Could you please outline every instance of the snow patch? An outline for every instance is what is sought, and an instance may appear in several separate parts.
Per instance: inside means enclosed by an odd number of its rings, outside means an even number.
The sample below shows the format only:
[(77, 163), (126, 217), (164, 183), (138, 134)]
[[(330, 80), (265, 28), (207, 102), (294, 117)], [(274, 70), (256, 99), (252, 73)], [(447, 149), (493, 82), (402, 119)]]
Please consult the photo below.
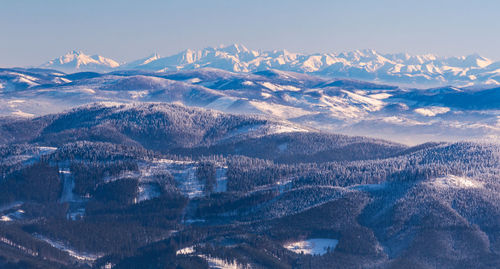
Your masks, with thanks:
[(194, 250), (194, 246), (189, 246), (191, 247), (186, 247), (176, 251), (176, 255), (187, 255), (191, 254), (195, 252)]
[(272, 91), (292, 91), (296, 92), (297, 91), (301, 91), (301, 89), (294, 86), (288, 85), (279, 85), (268, 82), (262, 82), (261, 85), (267, 88)]
[(406, 126), (426, 125), (426, 123), (410, 119), (403, 117), (393, 116), (389, 116), (391, 117), (385, 117), (381, 118), (381, 121), (384, 122), (397, 125)]
[(380, 100), (389, 98), (394, 95), (387, 93), (376, 93), (378, 94), (373, 94), (369, 95), (369, 97), (375, 99)]
[(135, 99), (142, 98), (145, 96), (147, 96), (149, 93), (149, 91), (145, 90), (143, 91), (129, 91), (129, 92), (131, 96), (131, 98)]
[[(197, 255), (197, 256), (204, 259), (208, 262), (209, 266), (209, 268), (218, 269), (236, 269), (251, 268), (249, 267), (251, 266), (238, 264), (236, 261), (228, 262), (222, 259), (202, 254)], [(176, 251), (176, 255), (193, 255), (195, 252), (194, 246), (189, 246)]]
[(92, 254), (84, 252), (79, 252), (67, 246), (61, 242), (53, 240), (38, 234), (36, 234), (33, 236), (47, 243), (53, 247), (67, 253), (72, 257), (82, 262), (91, 262), (91, 263), (98, 259), (102, 257), (104, 255), (96, 254)]
[(484, 183), (465, 177), (463, 177), (452, 175), (447, 175), (447, 176), (436, 178), (426, 183), (432, 186), (433, 187), (440, 189), (454, 188), (465, 189), (469, 189), (482, 188), (484, 187)]
[(30, 113), (24, 112), (20, 110), (18, 110), (11, 113), (11, 114), (15, 116), (29, 118), (34, 117), (35, 115)]
[(5, 222), (13, 221), (14, 220), (18, 220), (22, 219), (25, 212), (24, 210), (20, 209), (19, 209), (14, 212), (4, 215), (1, 218), (0, 216), (0, 221)]
[(293, 126), (279, 125), (275, 125), (270, 127), (269, 134), (292, 133), (290, 132), (309, 132), (309, 130), (302, 128)]
[(216, 269), (237, 269), (250, 268), (250, 266), (244, 266), (239, 264), (234, 261), (230, 262), (217, 258), (209, 256), (203, 255), (198, 255), (201, 257), (207, 260), (208, 264), (209, 264), (209, 268)]
[(202, 81), (200, 78), (192, 78), (185, 81), (185, 82), (193, 84), (198, 83)]
[(227, 167), (220, 167), (216, 168), (216, 184), (215, 191), (216, 193), (225, 192), (227, 191)]
[(149, 200), (160, 196), (161, 195), (160, 190), (157, 185), (154, 184), (149, 182), (145, 182), (147, 183), (141, 183), (138, 188), (138, 193), (137, 202), (139, 202)]
[(433, 106), (435, 107), (418, 108), (414, 110), (417, 113), (424, 116), (432, 117), (437, 115), (446, 113), (450, 111), (450, 108), (446, 107), (441, 107)]
[(1, 217), (0, 220), (0, 221), (5, 222), (9, 222), (13, 220), (9, 217), (10, 216), (5, 215)]
[(311, 239), (289, 243), (285, 244), (284, 247), (293, 252), (300, 254), (323, 255), (329, 251), (333, 251), (338, 243), (338, 240), (334, 239), (316, 238), (315, 239)]

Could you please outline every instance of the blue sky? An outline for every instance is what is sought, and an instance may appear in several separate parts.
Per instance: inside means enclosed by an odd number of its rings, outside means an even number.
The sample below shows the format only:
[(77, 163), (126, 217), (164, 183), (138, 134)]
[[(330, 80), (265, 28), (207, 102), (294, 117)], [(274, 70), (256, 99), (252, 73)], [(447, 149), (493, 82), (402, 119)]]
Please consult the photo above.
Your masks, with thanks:
[(195, 49), (223, 44), (241, 43), (252, 49), (286, 49), (296, 52), (333, 52), (369, 48), (384, 52), (432, 53), (447, 56), (477, 53), (495, 60), (500, 60), (500, 22), (497, 18), (500, 7), (500, 1), (494, 0), (465, 1), (461, 0), (421, 0), (417, 1), (395, 0), (351, 0), (347, 1), (321, 0), (254, 0), (250, 1), (230, 0), (135, 1), (119, 0), (87, 0), (83, 1), (65, 0), (0, 0), (0, 67), (36, 65), (75, 49), (91, 54), (99, 54), (120, 61), (127, 61), (147, 56), (154, 52), (169, 56), (186, 48)]

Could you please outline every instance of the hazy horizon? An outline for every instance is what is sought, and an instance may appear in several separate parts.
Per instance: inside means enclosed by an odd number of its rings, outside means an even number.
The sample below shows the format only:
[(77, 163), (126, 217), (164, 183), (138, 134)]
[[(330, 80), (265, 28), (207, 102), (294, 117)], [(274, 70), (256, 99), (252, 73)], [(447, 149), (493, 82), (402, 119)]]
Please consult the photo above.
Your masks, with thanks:
[[(285, 50), (291, 53), (311, 54), (320, 53), (340, 53), (361, 50), (359, 51), (374, 49), (372, 48), (358, 48), (349, 50), (329, 51), (323, 51), (319, 52), (311, 51), (295, 51), (285, 48), (274, 48), (266, 49), (250, 47), (240, 42), (228, 44), (211, 45), (203, 47), (191, 48), (193, 47), (187, 47), (178, 51), (167, 54), (158, 53), (162, 50), (154, 50), (149, 53), (133, 58), (122, 60), (123, 57), (114, 58), (98, 52), (91, 52), (83, 48), (76, 48), (63, 51), (59, 54), (50, 56), (45, 60), (39, 63), (24, 65), (0, 66), (1, 67), (8, 67), (12, 68), (19, 67), (37, 67), (47, 62), (70, 53), (77, 52), (82, 52), (83, 54), (91, 56), (96, 55), (102, 56), (116, 61), (121, 64), (127, 63), (157, 54), (161, 57), (168, 57), (182, 52), (189, 49), (194, 50), (201, 50), (211, 48), (221, 48), (233, 45), (242, 45), (250, 50), (264, 52), (276, 50)], [(405, 53), (412, 55), (434, 55), (440, 57), (457, 57), (468, 56), (476, 54), (494, 61), (498, 61), (497, 60), (482, 54), (475, 52), (459, 55), (443, 55), (430, 52), (424, 53), (411, 53), (407, 51), (394, 51), (388, 52), (376, 50), (375, 51), (383, 55)]]
[(73, 50), (81, 50), (90, 55), (97, 54), (124, 62), (144, 57), (156, 52), (163, 56), (171, 55), (188, 48), (194, 49), (239, 43), (256, 50), (286, 49), (292, 52), (308, 53), (338, 52), (359, 49), (373, 49), (383, 53), (435, 54), (441, 56), (463, 56), (476, 53), (496, 61), (500, 60), (500, 39), (494, 33), (500, 30), (500, 24), (495, 15), (500, 3), (488, 0), (473, 4), (466, 1), (426, 1), (412, 2), (388, 0), (375, 2), (367, 1), (354, 1), (347, 3), (334, 3), (330, 1), (313, 1), (305, 3), (297, 0), (287, 1), (280, 0), (269, 2), (259, 0), (250, 2), (207, 1), (99, 1), (71, 2), (59, 0), (43, 1), (7, 1), (2, 2), (0, 13), (0, 35), (5, 39), (0, 44), (0, 67), (27, 66), (36, 66)]

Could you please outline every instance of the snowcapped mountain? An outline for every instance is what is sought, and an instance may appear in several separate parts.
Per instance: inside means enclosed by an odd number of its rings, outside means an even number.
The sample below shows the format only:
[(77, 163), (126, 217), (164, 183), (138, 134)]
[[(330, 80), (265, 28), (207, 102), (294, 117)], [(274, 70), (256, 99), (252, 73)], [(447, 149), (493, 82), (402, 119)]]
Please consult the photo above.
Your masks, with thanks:
[(249, 49), (243, 45), (233, 44), (234, 45), (207, 48), (199, 50), (188, 49), (173, 55), (162, 57), (156, 53), (145, 58), (122, 64), (101, 56), (90, 56), (75, 51), (44, 64), (42, 67), (60, 70), (67, 72), (125, 70), (141, 70), (157, 72), (188, 70), (192, 70), (200, 68), (215, 68), (235, 72), (247, 73), (272, 69), (311, 74), (333, 78), (346, 78), (411, 86), (441, 86), (448, 85), (461, 86), (484, 85), (500, 85), (500, 62), (496, 62), (476, 54), (458, 57), (442, 57), (430, 54), (418, 55), (411, 55), (406, 53), (386, 54), (369, 49), (335, 53), (321, 53), (309, 54), (293, 53), (286, 50), (260, 51)]
[(41, 65), (40, 67), (45, 68), (49, 68), (63, 71), (67, 72), (90, 71), (108, 71), (121, 65), (119, 63), (111, 59), (102, 56), (96, 55), (89, 56), (80, 51), (75, 50), (53, 60)]
[(154, 54), (144, 58), (132, 61), (133, 62), (126, 63), (120, 66), (123, 69), (136, 69), (139, 67), (145, 66), (146, 65), (161, 58), (161, 57), (158, 53), (154, 53)]
[(383, 54), (373, 50), (359, 50), (337, 53), (308, 54), (292, 53), (285, 50), (263, 51), (251, 50), (242, 45), (235, 44), (225, 47), (207, 48), (200, 50), (187, 50), (171, 56), (151, 59), (146, 62), (138, 64), (128, 64), (120, 67), (124, 69), (137, 69), (155, 71), (172, 71), (210, 67), (236, 72), (252, 72), (271, 69), (313, 74), (327, 77), (360, 79), (378, 82), (393, 83), (403, 85), (428, 85), (437, 86), (450, 84), (459, 86), (478, 85), (500, 85), (500, 64), (476, 54), (462, 57), (440, 57), (435, 55)]

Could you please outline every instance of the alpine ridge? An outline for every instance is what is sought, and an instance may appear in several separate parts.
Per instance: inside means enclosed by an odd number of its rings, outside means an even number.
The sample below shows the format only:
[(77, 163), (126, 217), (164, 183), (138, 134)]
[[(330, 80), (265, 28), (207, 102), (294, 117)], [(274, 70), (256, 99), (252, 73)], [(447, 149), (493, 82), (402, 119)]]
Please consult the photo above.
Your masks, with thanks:
[(358, 50), (336, 53), (314, 53), (310, 54), (294, 53), (284, 50), (275, 50), (265, 51), (249, 49), (240, 43), (227, 46), (211, 47), (199, 50), (188, 49), (173, 55), (162, 57), (156, 53), (151, 56), (121, 64), (111, 59), (96, 55), (91, 57), (77, 50), (41, 65), (41, 67), (55, 69), (67, 72), (90, 71), (135, 70), (144, 70), (158, 72), (185, 70), (192, 70), (198, 68), (216, 68), (234, 72), (253, 72), (272, 69), (310, 74), (333, 78), (348, 78), (403, 85), (413, 85), (440, 86), (449, 85), (460, 86), (485, 85), (500, 85), (500, 62), (495, 62), (477, 54), (455, 57), (441, 57), (433, 54), (413, 55), (406, 53), (385, 54), (371, 49)]

